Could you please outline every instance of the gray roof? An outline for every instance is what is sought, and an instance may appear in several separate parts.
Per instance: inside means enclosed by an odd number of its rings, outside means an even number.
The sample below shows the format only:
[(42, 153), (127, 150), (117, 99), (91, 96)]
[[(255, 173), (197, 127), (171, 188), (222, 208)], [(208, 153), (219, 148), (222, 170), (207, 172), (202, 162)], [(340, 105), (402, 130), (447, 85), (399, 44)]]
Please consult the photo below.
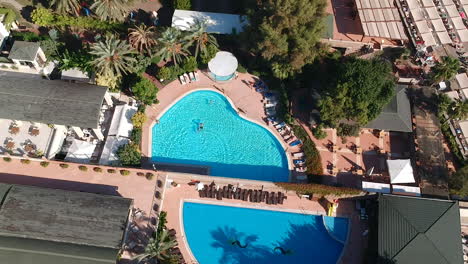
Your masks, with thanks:
[(8, 59), (12, 59), (28, 61), (33, 61), (36, 57), (36, 55), (40, 47), (40, 46), (39, 42), (16, 41), (15, 41), (9, 53)]
[(38, 78), (36, 75), (22, 74), (0, 71), (0, 118), (27, 121), (32, 121), (40, 123), (63, 125), (97, 129), (99, 120), (100, 110), (107, 88), (105, 87), (81, 83), (72, 83), (56, 80), (52, 81)]
[(24, 262), (15, 261), (14, 263), (30, 263), (26, 259), (37, 258), (42, 260), (33, 263), (98, 263), (97, 260), (107, 263), (115, 263), (117, 253), (121, 247), (125, 229), (133, 200), (121, 197), (34, 187), (17, 185), (0, 184), (0, 191), (8, 188), (8, 192), (3, 192), (4, 196), (0, 198), (3, 202), (0, 209), (0, 262), (5, 264), (4, 259), (11, 255), (17, 259), (24, 259)]
[(379, 197), (378, 238), (378, 252), (380, 256), (398, 263), (452, 264), (457, 264), (462, 263), (462, 251), (460, 239), (460, 219), (458, 203), (453, 201), (429, 199), (391, 195), (381, 195)]
[(408, 132), (412, 132), (411, 111), (410, 102), (408, 97), (407, 92), (406, 86), (400, 85), (395, 86), (395, 95), (392, 99), (389, 104), (384, 107), (381, 113), (378, 117), (367, 124), (366, 127), (376, 129), (390, 131)]

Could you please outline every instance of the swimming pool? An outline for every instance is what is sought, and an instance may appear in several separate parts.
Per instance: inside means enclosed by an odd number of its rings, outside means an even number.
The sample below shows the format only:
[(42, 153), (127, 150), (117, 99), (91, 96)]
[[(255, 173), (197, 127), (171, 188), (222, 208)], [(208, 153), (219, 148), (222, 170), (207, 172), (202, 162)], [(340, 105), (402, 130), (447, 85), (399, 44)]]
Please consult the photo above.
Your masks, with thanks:
[(152, 160), (156, 162), (198, 165), (210, 167), (210, 175), (228, 177), (258, 180), (287, 182), (289, 175), (287, 158), (284, 149), (271, 132), (259, 125), (244, 119), (238, 115), (224, 95), (217, 92), (205, 90), (199, 90), (186, 95), (165, 112), (152, 129)]
[[(183, 202), (183, 225), (186, 239), (193, 255), (200, 264), (282, 264), (286, 263), (303, 264), (335, 264), (338, 260), (344, 247), (348, 232), (348, 219), (274, 211), (205, 204), (189, 202)], [(324, 218), (333, 220), (324, 222)]]

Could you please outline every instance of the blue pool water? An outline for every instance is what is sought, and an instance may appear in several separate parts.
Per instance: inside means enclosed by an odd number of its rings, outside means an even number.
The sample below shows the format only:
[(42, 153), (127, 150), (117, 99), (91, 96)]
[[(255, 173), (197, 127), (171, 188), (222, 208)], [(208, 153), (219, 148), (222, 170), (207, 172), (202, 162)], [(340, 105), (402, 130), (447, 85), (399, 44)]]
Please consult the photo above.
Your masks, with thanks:
[[(338, 260), (345, 244), (339, 242), (334, 238), (339, 237), (346, 241), (348, 226), (348, 218), (333, 218), (333, 221), (328, 221), (327, 228), (333, 234), (330, 235), (324, 225), (323, 216), (291, 213), (224, 206), (185, 202), (183, 206), (183, 220), (185, 235), (192, 253), (200, 264), (283, 264), (287, 263), (296, 264), (335, 264)], [(285, 255), (276, 247), (281, 247), (284, 251)], [(236, 244), (236, 239), (240, 244), (243, 248)]]
[[(191, 93), (184, 97), (168, 110), (152, 128), (152, 160), (156, 162), (201, 165), (211, 167), (210, 175), (248, 179), (287, 182), (289, 174), (286, 155), (280, 143), (268, 130), (239, 116), (225, 97), (217, 92), (203, 90)], [(199, 129), (202, 123), (204, 128)]]

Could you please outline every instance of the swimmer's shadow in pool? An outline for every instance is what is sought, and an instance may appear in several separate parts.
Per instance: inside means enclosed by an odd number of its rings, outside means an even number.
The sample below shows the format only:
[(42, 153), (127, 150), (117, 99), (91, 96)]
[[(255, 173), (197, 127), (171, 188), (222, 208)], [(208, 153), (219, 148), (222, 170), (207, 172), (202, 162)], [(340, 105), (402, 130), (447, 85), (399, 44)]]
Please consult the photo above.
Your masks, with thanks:
[[(260, 264), (301, 263), (309, 263), (313, 259), (320, 259), (320, 263), (336, 263), (338, 257), (343, 249), (343, 245), (329, 236), (323, 225), (317, 225), (308, 224), (300, 225), (288, 223), (283, 224), (289, 224), (290, 229), (286, 236), (278, 241), (272, 241), (269, 246), (256, 244), (259, 238), (255, 235), (250, 235), (236, 230), (235, 228), (226, 226), (218, 228), (210, 232), (214, 241), (210, 246), (223, 250), (223, 254), (218, 263), (238, 263), (247, 264), (251, 263)], [(237, 240), (240, 243), (232, 243)]]

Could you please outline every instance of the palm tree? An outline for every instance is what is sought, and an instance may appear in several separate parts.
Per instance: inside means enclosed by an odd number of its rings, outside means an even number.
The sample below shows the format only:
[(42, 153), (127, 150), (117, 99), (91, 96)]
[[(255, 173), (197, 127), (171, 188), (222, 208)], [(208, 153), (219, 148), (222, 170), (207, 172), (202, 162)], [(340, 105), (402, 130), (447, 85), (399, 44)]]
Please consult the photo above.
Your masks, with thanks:
[(145, 249), (144, 253), (141, 254), (134, 257), (139, 262), (150, 259), (155, 259), (163, 261), (171, 258), (170, 248), (171, 249), (177, 246), (177, 241), (172, 237), (171, 237), (166, 229), (163, 229), (158, 238), (155, 239), (153, 238), (150, 239), (148, 244)]
[(450, 117), (454, 119), (463, 120), (467, 118), (468, 116), (468, 101), (464, 101), (460, 99), (456, 99), (452, 104), (448, 113)]
[(160, 51), (156, 54), (166, 61), (172, 59), (175, 65), (182, 60), (182, 56), (187, 57), (190, 53), (188, 49), (189, 44), (186, 39), (182, 38), (181, 32), (175, 28), (169, 27), (163, 32), (161, 36), (158, 40), (162, 45)]
[(80, 5), (78, 0), (51, 0), (50, 5), (54, 7), (57, 12), (63, 14), (69, 14), (78, 15), (79, 13)]
[(149, 27), (145, 25), (140, 25), (142, 26), (138, 26), (135, 28), (129, 29), (128, 39), (131, 46), (137, 50), (142, 54), (146, 53), (151, 55), (151, 51), (153, 47), (157, 44), (157, 42), (155, 38), (155, 28), (156, 27), (152, 26)]
[(460, 62), (458, 59), (447, 56), (443, 57), (441, 62), (439, 62), (435, 65), (433, 69), (434, 73), (434, 81), (437, 83), (446, 80), (450, 80), (456, 74), (457, 74), (460, 67)]
[(190, 33), (189, 38), (191, 43), (195, 42), (196, 46), (195, 53), (195, 58), (197, 58), (200, 51), (204, 54), (206, 54), (208, 45), (212, 45), (218, 48), (218, 44), (216, 38), (212, 35), (208, 34), (206, 31), (206, 26), (205, 22), (198, 20), (191, 26), (190, 31)]
[(130, 9), (129, 1), (125, 0), (96, 0), (91, 6), (91, 8), (95, 14), (99, 16), (101, 20), (112, 21), (120, 21), (120, 22), (124, 21)]
[(116, 38), (116, 37), (112, 35), (106, 37), (104, 41), (101, 41), (93, 44), (91, 48), (90, 54), (97, 56), (91, 63), (97, 70), (98, 74), (105, 76), (116, 77), (120, 77), (124, 73), (128, 73), (133, 71), (137, 60), (132, 56), (135, 52), (134, 51), (127, 42)]

